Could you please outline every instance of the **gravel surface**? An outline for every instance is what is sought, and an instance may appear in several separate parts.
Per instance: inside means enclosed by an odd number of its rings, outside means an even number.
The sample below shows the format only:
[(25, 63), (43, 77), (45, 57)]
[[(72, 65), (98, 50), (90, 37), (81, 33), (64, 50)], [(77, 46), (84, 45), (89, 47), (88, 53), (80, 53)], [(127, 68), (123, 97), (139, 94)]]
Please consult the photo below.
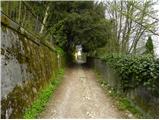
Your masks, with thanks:
[(87, 118), (116, 118), (114, 119), (119, 118), (119, 119), (123, 118), (127, 118), (128, 115), (118, 110), (115, 105), (114, 105), (110, 96), (107, 96), (96, 80), (96, 76), (93, 70), (88, 68), (85, 68), (79, 65), (80, 66), (74, 66), (71, 68), (66, 69), (63, 82), (62, 83), (51, 98), (48, 103), (44, 111), (40, 114), (39, 118), (49, 119), (56, 118), (82, 118), (80, 119)]

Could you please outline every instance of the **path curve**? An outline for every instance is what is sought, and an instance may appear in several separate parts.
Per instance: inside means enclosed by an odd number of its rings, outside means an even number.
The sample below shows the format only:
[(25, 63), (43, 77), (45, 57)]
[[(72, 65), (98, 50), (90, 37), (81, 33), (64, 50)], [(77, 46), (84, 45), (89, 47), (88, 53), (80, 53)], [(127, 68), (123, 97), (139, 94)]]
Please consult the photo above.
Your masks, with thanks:
[(66, 70), (62, 84), (60, 86), (56, 91), (54, 95), (49, 101), (45, 109), (41, 114), (39, 118), (45, 118), (49, 119), (58, 118), (82, 118), (80, 119), (87, 118), (126, 118), (115, 106), (112, 101), (110, 97), (106, 95), (102, 88), (100, 86), (96, 81), (96, 77), (95, 74), (92, 69), (87, 68), (83, 68), (83, 67), (79, 65), (80, 66), (75, 66)]

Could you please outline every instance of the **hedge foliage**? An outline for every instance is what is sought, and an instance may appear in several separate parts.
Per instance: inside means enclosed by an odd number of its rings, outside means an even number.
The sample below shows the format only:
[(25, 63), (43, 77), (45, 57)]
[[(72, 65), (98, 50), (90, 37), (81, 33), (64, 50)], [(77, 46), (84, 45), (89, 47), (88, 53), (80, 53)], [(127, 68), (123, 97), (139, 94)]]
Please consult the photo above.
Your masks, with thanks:
[(123, 55), (111, 54), (113, 55), (108, 55), (100, 59), (106, 60), (105, 61), (106, 63), (113, 68), (118, 73), (121, 78), (121, 86), (124, 91), (130, 89), (132, 89), (139, 86), (145, 86), (148, 90), (152, 92), (152, 94), (158, 97), (159, 93), (159, 59), (154, 57), (150, 55), (133, 56), (129, 55)]

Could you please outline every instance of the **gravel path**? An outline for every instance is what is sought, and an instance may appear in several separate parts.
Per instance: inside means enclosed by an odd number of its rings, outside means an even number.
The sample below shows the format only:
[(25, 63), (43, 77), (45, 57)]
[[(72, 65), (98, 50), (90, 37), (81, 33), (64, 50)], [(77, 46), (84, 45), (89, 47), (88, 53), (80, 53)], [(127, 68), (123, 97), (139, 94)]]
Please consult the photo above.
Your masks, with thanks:
[(96, 78), (95, 74), (92, 69), (86, 68), (82, 68), (82, 66), (75, 66), (67, 69), (65, 73), (63, 82), (62, 83), (48, 103), (46, 108), (41, 114), (39, 118), (49, 119), (56, 118), (107, 118), (125, 118), (126, 115), (118, 110), (112, 102), (111, 98), (105, 94), (105, 93), (98, 83), (96, 82)]

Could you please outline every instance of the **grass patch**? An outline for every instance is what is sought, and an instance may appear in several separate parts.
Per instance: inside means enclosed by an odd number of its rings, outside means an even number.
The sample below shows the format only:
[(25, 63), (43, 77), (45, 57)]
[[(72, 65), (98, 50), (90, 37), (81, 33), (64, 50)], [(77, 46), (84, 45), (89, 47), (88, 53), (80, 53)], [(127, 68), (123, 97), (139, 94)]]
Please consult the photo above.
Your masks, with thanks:
[(97, 70), (96, 72), (97, 80), (100, 84), (103, 89), (104, 89), (107, 94), (113, 98), (115, 104), (118, 108), (119, 110), (124, 111), (128, 110), (129, 111), (137, 118), (146, 118), (146, 117), (142, 111), (127, 98), (122, 94), (116, 90), (114, 89), (110, 86), (109, 85), (106, 80), (103, 79), (101, 75)]
[(50, 97), (59, 85), (60, 84), (64, 74), (64, 69), (60, 69), (57, 73), (55, 77), (53, 78), (52, 76), (52, 80), (50, 84), (45, 88), (40, 91), (37, 98), (27, 110), (26, 108), (26, 110), (23, 117), (25, 119), (32, 119), (37, 118), (37, 117), (39, 114), (40, 113), (44, 110), (44, 108), (46, 105)]

